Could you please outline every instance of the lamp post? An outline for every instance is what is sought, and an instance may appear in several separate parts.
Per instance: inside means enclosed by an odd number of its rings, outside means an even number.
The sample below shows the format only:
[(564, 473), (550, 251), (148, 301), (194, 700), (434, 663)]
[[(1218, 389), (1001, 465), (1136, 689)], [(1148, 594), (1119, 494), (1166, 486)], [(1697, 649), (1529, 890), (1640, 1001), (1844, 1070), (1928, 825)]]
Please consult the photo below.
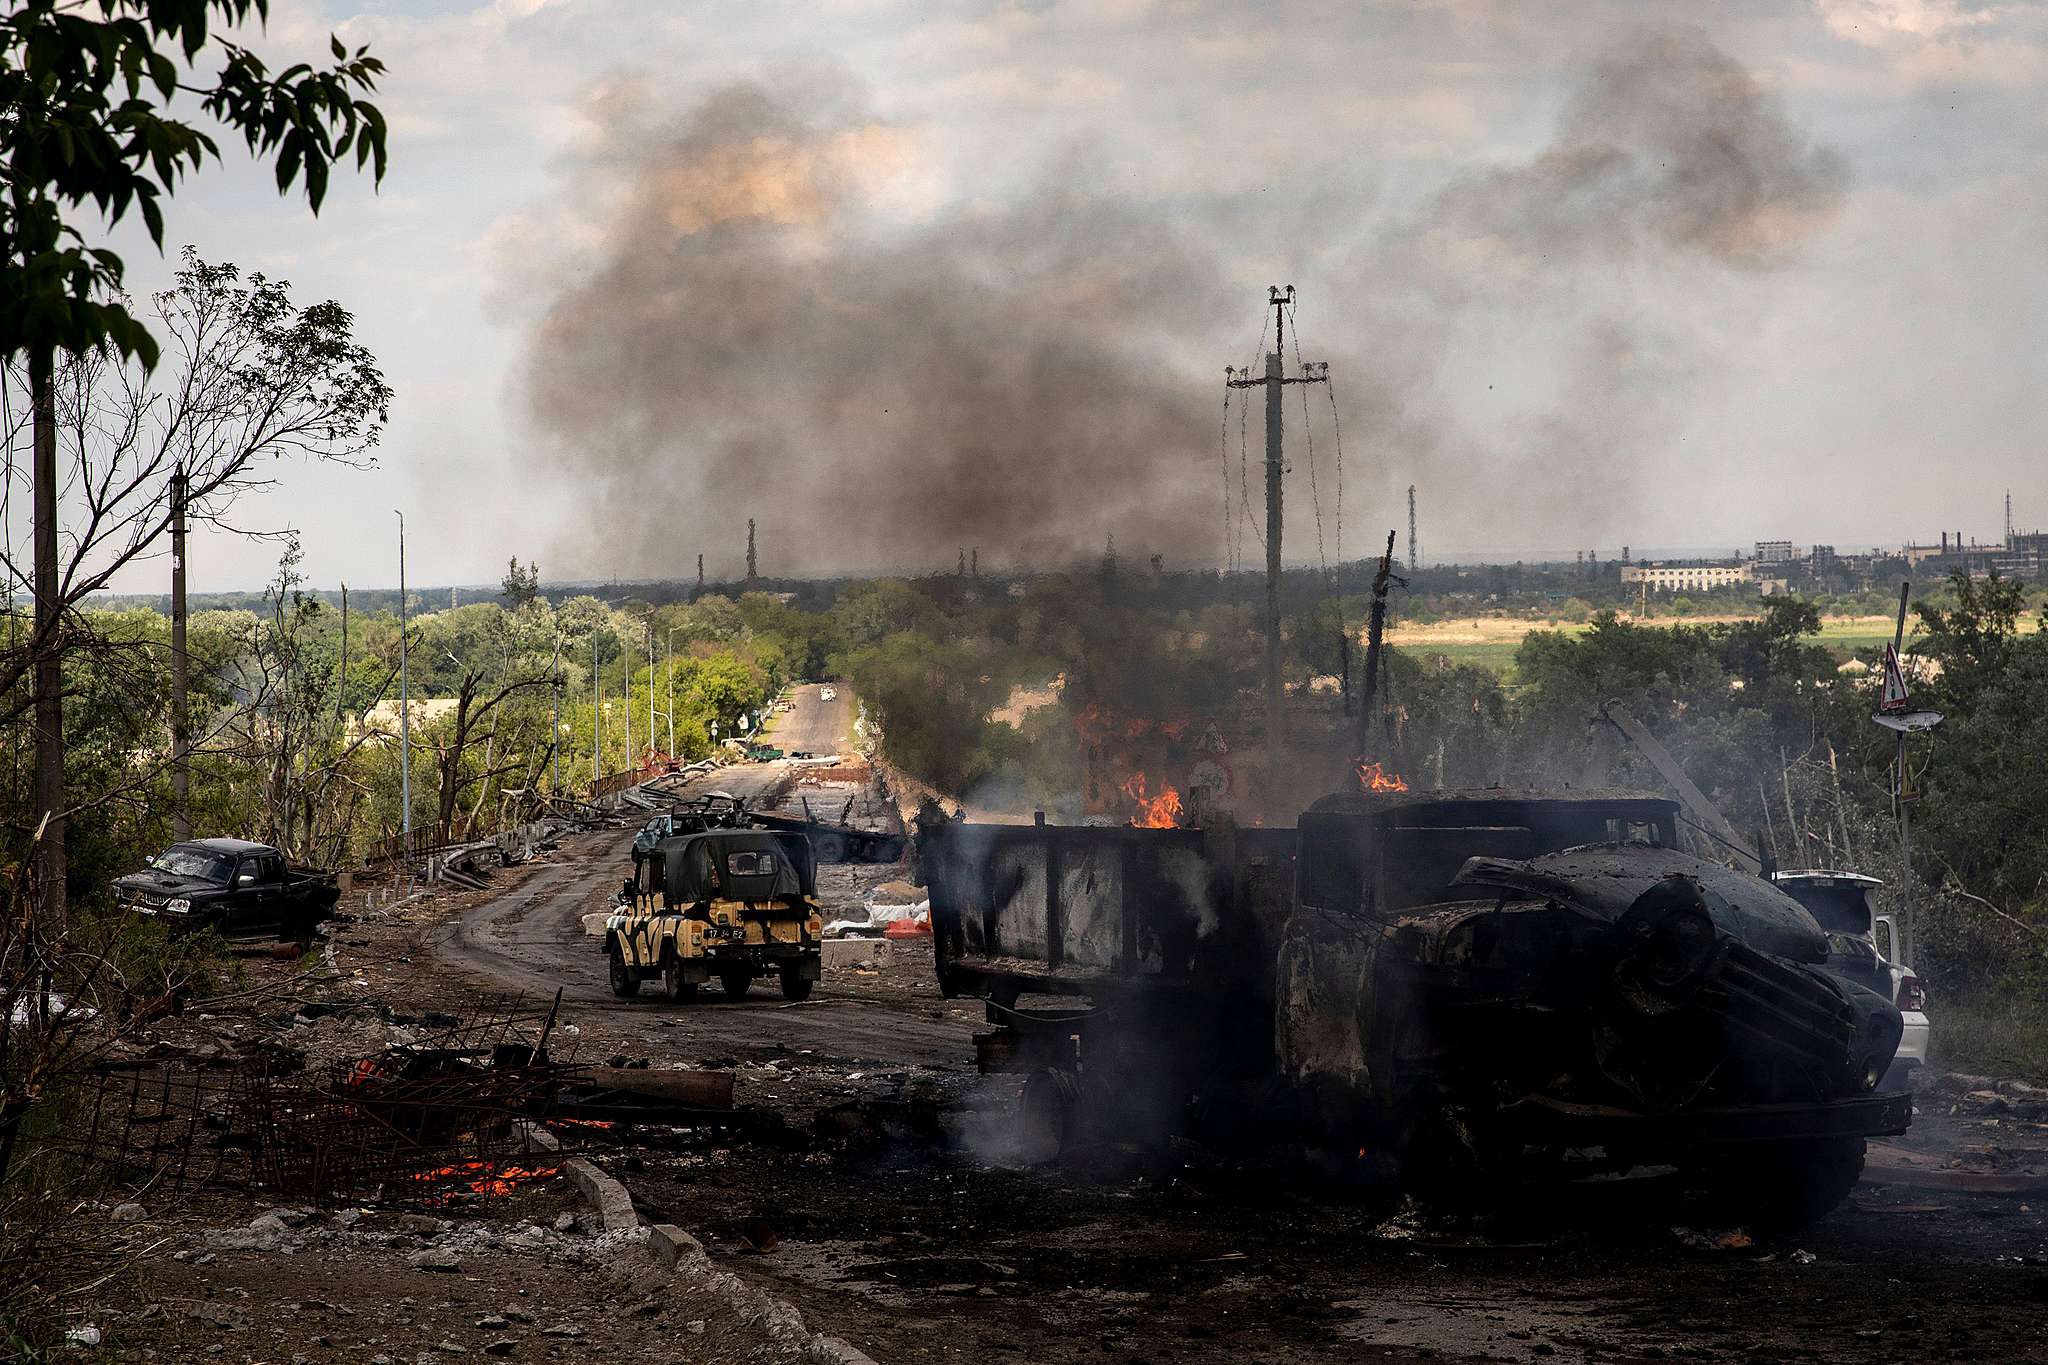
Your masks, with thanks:
[(550, 749), (553, 794), (558, 797), (561, 792), (561, 711), (563, 695), (563, 676), (561, 668), (562, 635), (557, 621), (551, 672), (552, 676), (553, 724)]
[(669, 627), (666, 638), (668, 699), (667, 715), (668, 733), (668, 751), (671, 757), (675, 755), (674, 707), (673, 636), (678, 627)]

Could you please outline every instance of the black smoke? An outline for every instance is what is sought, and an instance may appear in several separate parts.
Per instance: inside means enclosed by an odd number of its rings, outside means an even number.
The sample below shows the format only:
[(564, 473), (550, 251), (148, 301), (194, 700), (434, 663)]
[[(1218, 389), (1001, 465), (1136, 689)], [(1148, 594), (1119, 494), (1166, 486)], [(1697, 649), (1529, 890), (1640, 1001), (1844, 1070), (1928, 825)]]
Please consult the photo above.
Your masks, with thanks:
[[(1056, 164), (1033, 195), (953, 205), (896, 227), (875, 212), (873, 196), (914, 153), (909, 138), (833, 88), (734, 84), (665, 119), (627, 101), (601, 106), (598, 146), (571, 173), (568, 193), (598, 225), (595, 250), (554, 284), (529, 338), (523, 393), (551, 474), (569, 476), (592, 520), (574, 539), (589, 567), (676, 574), (699, 549), (732, 550), (748, 515), (761, 519), (765, 570), (779, 574), (934, 565), (971, 543), (989, 566), (1062, 562), (1100, 553), (1111, 535), (1127, 557), (1162, 550), (1176, 566), (1222, 558), (1218, 447), (1221, 365), (1241, 355), (1258, 297), (1230, 268), (1242, 206), (1171, 206), (1116, 195), (1081, 151)], [(1389, 511), (1403, 483), (1423, 482), (1432, 512), (1516, 544), (1593, 537), (1627, 512), (1679, 418), (1711, 398), (1712, 345), (1685, 318), (1688, 293), (1750, 280), (1793, 258), (1838, 215), (1847, 178), (1838, 157), (1809, 145), (1751, 75), (1698, 31), (1661, 29), (1626, 35), (1590, 60), (1549, 145), (1522, 163), (1477, 169), (1390, 217), (1360, 205), (1355, 245), (1314, 264), (1323, 281), (1314, 342), (1336, 365), (1347, 437)], [(1475, 336), (1511, 336), (1531, 357), (1517, 411), (1481, 423), (1467, 400), (1488, 377), (1471, 361)], [(1216, 363), (1200, 370), (1176, 359), (1208, 350)]]

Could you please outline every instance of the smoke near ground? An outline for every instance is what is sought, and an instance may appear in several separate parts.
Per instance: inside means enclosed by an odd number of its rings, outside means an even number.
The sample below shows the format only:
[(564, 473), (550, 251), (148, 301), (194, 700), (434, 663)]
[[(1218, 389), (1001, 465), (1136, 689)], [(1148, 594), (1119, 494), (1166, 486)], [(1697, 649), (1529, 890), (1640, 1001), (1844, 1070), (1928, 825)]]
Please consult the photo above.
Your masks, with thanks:
[[(918, 214), (886, 213), (891, 186), (917, 170), (919, 144), (827, 79), (720, 88), (678, 116), (617, 95), (593, 103), (597, 142), (566, 173), (565, 200), (595, 233), (580, 266), (561, 273), (530, 335), (523, 393), (545, 462), (585, 491), (590, 524), (562, 546), (556, 562), (641, 575), (686, 575), (700, 548), (731, 564), (749, 515), (761, 521), (765, 573), (935, 567), (974, 544), (985, 567), (1056, 563), (1117, 548), (1203, 566), (1223, 559), (1218, 457), (1221, 365), (1242, 362), (1257, 297), (1230, 268), (1242, 204), (1171, 205), (1117, 195), (1082, 148), (1049, 169), (1035, 193), (991, 202), (966, 196)], [(1386, 525), (1397, 485), (1424, 482), (1438, 507), (1508, 544), (1586, 543), (1619, 526), (1681, 426), (1712, 400), (1716, 328), (1738, 327), (1758, 279), (1807, 248), (1837, 217), (1847, 180), (1840, 159), (1809, 144), (1743, 67), (1695, 30), (1631, 33), (1589, 58), (1548, 145), (1522, 163), (1479, 168), (1391, 215), (1360, 202), (1350, 244), (1304, 264), (1324, 280), (1308, 351), (1334, 360), (1354, 479)], [(1295, 519), (1290, 543), (1312, 554), (1313, 542)]]

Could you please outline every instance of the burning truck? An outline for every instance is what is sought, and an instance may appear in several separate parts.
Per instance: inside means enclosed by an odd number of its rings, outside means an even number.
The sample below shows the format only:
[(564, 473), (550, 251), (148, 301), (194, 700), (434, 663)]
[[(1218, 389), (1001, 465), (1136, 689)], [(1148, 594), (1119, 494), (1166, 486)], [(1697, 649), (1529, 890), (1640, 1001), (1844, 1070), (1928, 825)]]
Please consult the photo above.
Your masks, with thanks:
[(1194, 1139), (1216, 1148), (1276, 1146), (1386, 1170), (1412, 1189), (1454, 1202), (1525, 1180), (1668, 1168), (1761, 1221), (1817, 1218), (1842, 1200), (1860, 1175), (1866, 1138), (1905, 1131), (1911, 1098), (1878, 1090), (1901, 1036), (1901, 1015), (1884, 996), (1826, 971), (1828, 939), (1807, 911), (1768, 882), (1680, 851), (1675, 802), (1628, 793), (1412, 792), (1361, 778), (1361, 790), (1317, 800), (1292, 829), (1009, 826), (935, 820), (919, 834), (931, 894), (938, 979), (946, 995), (983, 997), (993, 1029), (976, 1037), (981, 1069), (1025, 1073), (1020, 1124), (1042, 1156), (1094, 1143)]

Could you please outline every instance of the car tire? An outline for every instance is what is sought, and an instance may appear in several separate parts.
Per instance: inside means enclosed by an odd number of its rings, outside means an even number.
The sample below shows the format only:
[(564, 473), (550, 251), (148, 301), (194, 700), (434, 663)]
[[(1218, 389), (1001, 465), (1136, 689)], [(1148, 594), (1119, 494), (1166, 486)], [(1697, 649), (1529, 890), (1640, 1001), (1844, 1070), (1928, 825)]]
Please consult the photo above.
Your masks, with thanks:
[(745, 968), (723, 970), (720, 975), (720, 982), (725, 995), (730, 998), (742, 998), (748, 994), (752, 981), (752, 972)]
[(1704, 1170), (1703, 1190), (1712, 1207), (1741, 1210), (1749, 1223), (1759, 1228), (1791, 1230), (1816, 1221), (1844, 1202), (1861, 1177), (1867, 1146), (1862, 1138), (1834, 1138), (1751, 1144), (1722, 1152)]
[(632, 998), (639, 994), (641, 982), (634, 970), (627, 965), (619, 947), (615, 942), (608, 952), (608, 970), (609, 984), (612, 995), (619, 998)]
[(811, 993), (814, 983), (812, 979), (801, 975), (794, 970), (785, 970), (781, 975), (780, 980), (781, 994), (788, 1000), (793, 1002), (807, 999)]
[(682, 972), (683, 966), (682, 959), (672, 952), (663, 960), (662, 979), (664, 993), (671, 1002), (684, 1003), (694, 999), (697, 992), (697, 983), (684, 980)]

